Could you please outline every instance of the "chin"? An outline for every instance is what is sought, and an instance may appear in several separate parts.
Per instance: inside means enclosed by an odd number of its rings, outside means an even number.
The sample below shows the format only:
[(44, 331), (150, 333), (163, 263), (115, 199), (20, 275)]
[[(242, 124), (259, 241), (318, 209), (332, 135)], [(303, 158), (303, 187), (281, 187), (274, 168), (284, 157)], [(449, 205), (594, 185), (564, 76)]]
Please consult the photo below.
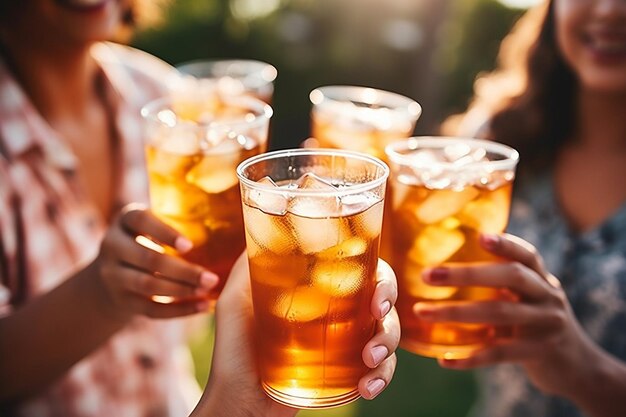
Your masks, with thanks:
[(88, 43), (114, 39), (119, 32), (122, 22), (122, 16), (127, 3), (119, 0), (53, 0), (63, 11), (64, 22), (65, 30), (75, 41)]

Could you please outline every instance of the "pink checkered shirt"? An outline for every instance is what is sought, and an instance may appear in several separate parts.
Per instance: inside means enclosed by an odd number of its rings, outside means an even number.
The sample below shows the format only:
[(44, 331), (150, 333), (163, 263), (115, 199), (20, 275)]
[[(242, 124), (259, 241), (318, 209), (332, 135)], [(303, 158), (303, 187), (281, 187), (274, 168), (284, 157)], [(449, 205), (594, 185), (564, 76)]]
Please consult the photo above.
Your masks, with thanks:
[[(55, 287), (93, 260), (96, 255), (106, 227), (95, 207), (86, 200), (86, 194), (77, 175), (75, 155), (37, 111), (0, 58), (0, 315), (6, 314)], [(186, 416), (197, 399), (198, 389), (192, 378), (188, 351), (184, 343), (184, 324), (181, 320), (155, 321), (139, 318), (115, 335), (106, 344), (74, 366), (44, 393), (21, 404), (15, 409), (0, 412), (18, 416), (105, 416), (109, 417)], [(100, 64), (107, 100), (113, 109), (117, 130), (117, 139), (114, 148), (122, 170), (117, 188), (116, 209), (132, 201), (147, 201), (147, 181), (144, 166), (140, 109), (147, 101), (164, 93), (163, 82), (170, 73), (172, 67), (145, 53), (120, 45), (100, 43), (93, 47), (92, 54)], [(23, 331), (35, 332), (38, 328), (30, 328)], [(11, 384), (4, 379), (0, 384)]]

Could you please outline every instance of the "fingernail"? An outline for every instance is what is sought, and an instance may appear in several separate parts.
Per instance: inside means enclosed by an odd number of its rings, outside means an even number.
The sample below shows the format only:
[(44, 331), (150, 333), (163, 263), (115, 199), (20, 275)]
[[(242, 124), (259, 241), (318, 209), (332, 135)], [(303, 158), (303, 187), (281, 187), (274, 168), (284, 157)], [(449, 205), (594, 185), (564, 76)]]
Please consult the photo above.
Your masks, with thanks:
[(202, 312), (208, 310), (209, 303), (206, 301), (203, 301), (196, 303), (196, 307), (197, 311)]
[(386, 316), (389, 312), (391, 308), (391, 304), (387, 299), (380, 304), (380, 316), (381, 318)]
[(389, 352), (387, 348), (387, 347), (380, 345), (382, 346), (376, 346), (371, 349), (371, 353), (374, 364), (377, 366), (386, 358)]
[(494, 250), (496, 249), (499, 242), (499, 236), (492, 234), (482, 234), (481, 237), (482, 243), (485, 248), (489, 250)]
[(210, 289), (214, 288), (215, 286), (218, 282), (218, 276), (213, 273), (207, 271), (203, 271), (200, 276), (200, 284), (203, 288)]
[(175, 247), (177, 251), (183, 253), (187, 252), (193, 248), (193, 243), (189, 240), (182, 236), (180, 236), (176, 238), (175, 243)]
[(385, 381), (381, 379), (375, 379), (368, 382), (366, 388), (370, 396), (370, 398), (372, 398), (378, 395), (382, 390), (385, 386)]
[(447, 280), (449, 274), (449, 270), (447, 268), (443, 268), (439, 267), (440, 268), (434, 268), (430, 270), (427, 274), (427, 278), (429, 282), (438, 283)]

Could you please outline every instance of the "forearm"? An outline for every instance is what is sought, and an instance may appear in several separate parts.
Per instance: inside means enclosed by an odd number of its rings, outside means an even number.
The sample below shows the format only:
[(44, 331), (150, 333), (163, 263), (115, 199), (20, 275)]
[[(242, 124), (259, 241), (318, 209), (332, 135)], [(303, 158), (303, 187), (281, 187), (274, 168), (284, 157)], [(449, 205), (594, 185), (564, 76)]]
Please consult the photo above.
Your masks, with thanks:
[(594, 345), (593, 354), (587, 362), (588, 370), (577, 391), (570, 395), (570, 399), (589, 415), (595, 417), (621, 417), (626, 416), (626, 364)]
[(12, 402), (36, 393), (67, 371), (70, 367), (93, 351), (124, 325), (122, 318), (111, 318), (106, 312), (106, 299), (98, 279), (94, 279), (95, 267), (90, 266), (48, 293), (43, 295), (6, 317), (0, 319), (0, 380), (5, 381), (0, 390), (0, 403)]

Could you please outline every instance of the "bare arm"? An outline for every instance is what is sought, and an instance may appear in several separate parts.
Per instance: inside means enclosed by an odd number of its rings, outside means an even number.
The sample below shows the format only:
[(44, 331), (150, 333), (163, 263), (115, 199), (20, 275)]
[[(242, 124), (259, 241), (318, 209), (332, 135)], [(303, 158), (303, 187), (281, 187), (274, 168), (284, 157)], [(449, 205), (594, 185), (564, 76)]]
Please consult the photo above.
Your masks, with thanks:
[(99, 346), (113, 334), (124, 326), (125, 322), (106, 313), (107, 303), (103, 296), (104, 290), (93, 277), (97, 272), (93, 264), (50, 292), (0, 320), (0, 374), (4, 383), (0, 392), (0, 403), (19, 399), (35, 393), (50, 383), (82, 358)]
[(482, 286), (507, 289), (517, 294), (519, 298), (518, 302), (501, 301), (468, 303), (462, 306), (440, 303), (436, 306), (416, 305), (415, 312), (424, 319), (434, 321), (452, 321), (470, 323), (486, 323), (517, 326), (518, 330), (513, 338), (500, 340), (478, 351), (471, 358), (455, 360), (439, 359), (440, 364), (448, 368), (463, 369), (492, 365), (498, 363), (516, 363), (522, 366), (535, 386), (546, 393), (567, 398), (592, 417), (626, 417), (626, 363), (606, 352), (589, 337), (576, 319), (568, 300), (558, 280), (546, 270), (542, 259), (534, 247), (519, 238), (509, 235), (498, 236), (482, 236), (481, 243), (484, 248), (510, 262), (442, 268), (435, 274), (430, 271), (425, 272), (425, 281), (432, 285)]
[[(0, 319), (0, 382), (0, 404), (14, 403), (38, 392), (64, 373), (75, 363), (96, 349), (137, 315), (144, 315), (155, 318), (179, 317), (207, 310), (207, 301), (203, 298), (217, 282), (217, 276), (176, 257), (155, 252), (140, 245), (133, 238), (138, 234), (146, 234), (158, 242), (183, 250), (191, 246), (175, 231), (159, 221), (146, 210), (131, 210), (119, 217), (109, 229), (97, 258), (92, 264), (56, 288)], [(161, 304), (151, 301), (150, 296), (155, 294), (176, 297), (187, 297), (190, 301), (171, 304)]]

